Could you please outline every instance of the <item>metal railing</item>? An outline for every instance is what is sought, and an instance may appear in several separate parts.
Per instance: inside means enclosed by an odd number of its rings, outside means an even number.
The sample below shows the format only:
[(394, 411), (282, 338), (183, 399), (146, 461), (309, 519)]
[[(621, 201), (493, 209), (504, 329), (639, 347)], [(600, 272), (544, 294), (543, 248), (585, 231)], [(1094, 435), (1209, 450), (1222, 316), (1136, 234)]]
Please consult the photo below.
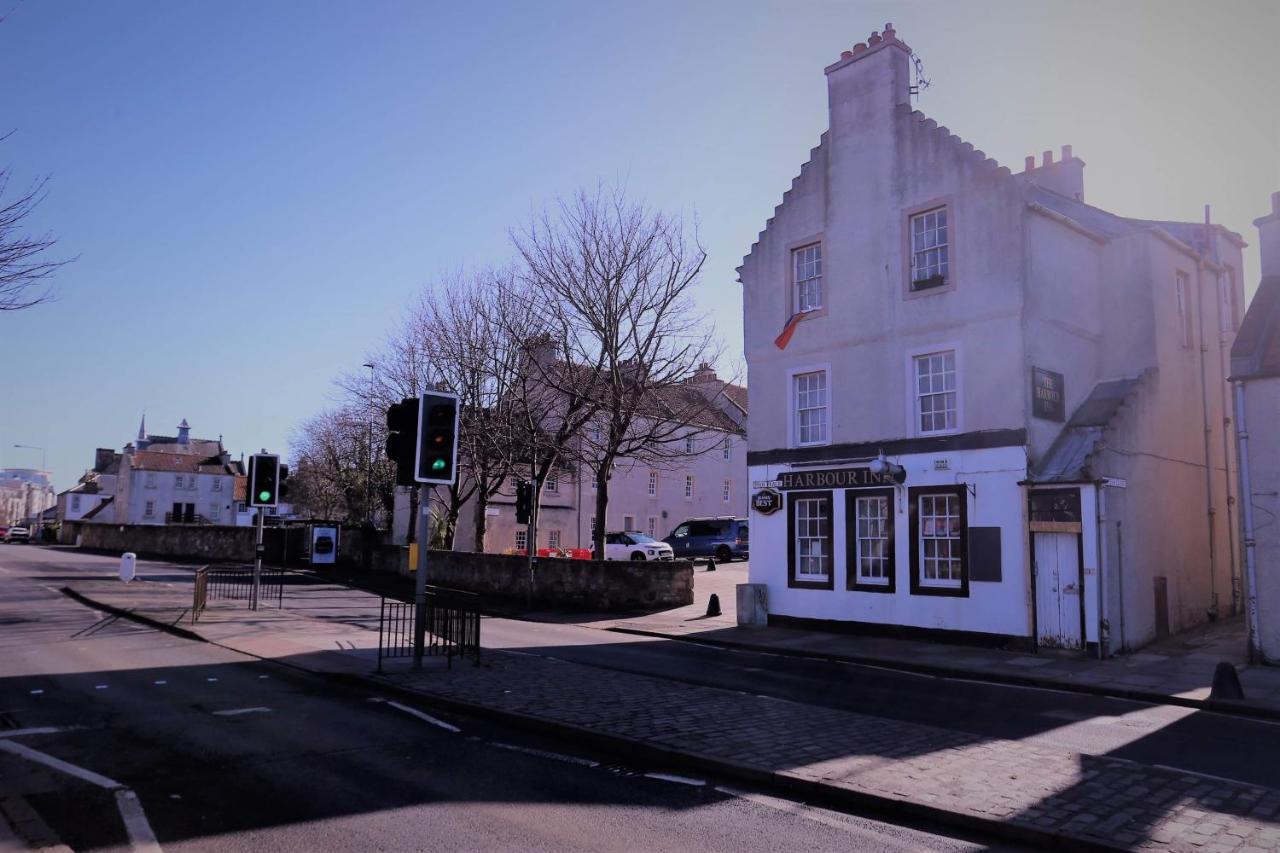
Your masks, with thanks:
[[(446, 656), (450, 669), (454, 655), (463, 658), (470, 655), (477, 666), (480, 662), (481, 618), (478, 595), (456, 590), (436, 589), (428, 591), (426, 607), (426, 631), (424, 654), (434, 656)], [(387, 659), (414, 657), (415, 604), (382, 597), (379, 626), (378, 671), (382, 672), (382, 660)]]
[(207, 605), (208, 595), (208, 583), (209, 567), (205, 566), (197, 570), (193, 588), (193, 601), (191, 611), (191, 619), (193, 624), (197, 621)]
[(213, 525), (215, 522), (203, 515), (197, 514), (188, 515), (185, 513), (178, 513), (166, 512), (164, 515), (165, 524), (170, 525)]
[[(196, 587), (193, 597), (193, 622), (211, 601), (223, 600), (244, 601), (252, 608), (253, 602), (253, 569), (248, 567), (207, 567), (197, 571)], [(264, 567), (261, 571), (261, 581), (259, 592), (259, 603), (274, 603), (277, 608), (283, 608), (283, 593), (285, 570), (278, 568)]]

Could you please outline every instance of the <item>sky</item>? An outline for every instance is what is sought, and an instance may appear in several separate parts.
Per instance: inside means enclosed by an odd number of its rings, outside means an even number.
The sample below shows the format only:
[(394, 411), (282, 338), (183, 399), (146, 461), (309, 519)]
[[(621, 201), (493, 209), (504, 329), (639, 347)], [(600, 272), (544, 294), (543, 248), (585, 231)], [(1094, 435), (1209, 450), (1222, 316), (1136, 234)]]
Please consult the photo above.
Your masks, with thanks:
[(1275, 78), (1280, 2), (753, 2), (749, 0), (647, 0), (643, 2), (254, 2), (0, 1), (0, 163), (18, 187), (48, 177), (48, 197), (31, 219), (31, 230), (58, 236), (57, 255), (75, 259), (57, 274), (55, 302), (0, 316), (0, 467), (38, 467), (41, 453), (12, 445), (43, 446), (58, 489), (69, 487), (92, 463), (94, 447), (120, 447), (134, 438), (144, 410), (152, 433), (171, 435), (184, 417), (198, 438), (222, 437), (233, 454), (286, 450), (297, 424), (336, 400), (335, 378), (359, 368), (415, 294), (452, 272), (510, 260), (509, 232), (559, 196), (606, 181), (655, 207), (696, 220), (708, 257), (696, 296), (727, 350), (721, 373), (743, 374), (741, 296), (734, 271), (828, 123), (824, 67), (890, 20), (923, 62), (930, 85), (915, 106), (1016, 172), (1026, 155), (1070, 144), (1085, 163), (1086, 200), (1121, 215), (1202, 221), (1203, 207), (1249, 242), (1244, 275), (1249, 295), (1258, 280), (1255, 219), (1280, 187), (1280, 105)]

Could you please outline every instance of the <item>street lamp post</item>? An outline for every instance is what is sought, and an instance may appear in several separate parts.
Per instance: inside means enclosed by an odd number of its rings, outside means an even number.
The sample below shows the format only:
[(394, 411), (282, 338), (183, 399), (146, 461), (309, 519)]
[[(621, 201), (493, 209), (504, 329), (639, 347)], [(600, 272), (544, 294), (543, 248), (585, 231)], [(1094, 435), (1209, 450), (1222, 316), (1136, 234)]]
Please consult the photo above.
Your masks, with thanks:
[(374, 530), (373, 515), (373, 490), (372, 486), (373, 460), (374, 407), (373, 403), (375, 376), (375, 365), (370, 362), (362, 365), (370, 371), (367, 399), (367, 419), (368, 443), (366, 461), (366, 492), (365, 499), (366, 520), (362, 530), (363, 567), (367, 571), (371, 569), (372, 559), (372, 539)]
[[(45, 447), (17, 444), (13, 444), (15, 448), (22, 449), (37, 450), (41, 452), (42, 457), (40, 473), (44, 479), (46, 488), (49, 484), (47, 468), (47, 455)], [(39, 539), (39, 535), (42, 531), (43, 513), (45, 507), (41, 507), (40, 511), (36, 513), (36, 538)]]

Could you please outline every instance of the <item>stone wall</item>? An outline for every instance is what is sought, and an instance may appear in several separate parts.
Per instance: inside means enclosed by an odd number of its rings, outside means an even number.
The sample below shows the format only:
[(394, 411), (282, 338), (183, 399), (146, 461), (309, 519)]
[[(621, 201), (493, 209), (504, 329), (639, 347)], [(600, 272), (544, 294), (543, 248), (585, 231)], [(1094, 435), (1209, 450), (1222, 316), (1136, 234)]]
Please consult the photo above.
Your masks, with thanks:
[(123, 525), (86, 522), (64, 522), (59, 532), (60, 544), (78, 545), (86, 549), (119, 553), (133, 552), (143, 557), (199, 560), (208, 562), (251, 561), (254, 555), (255, 529), (250, 527), (212, 526)]
[[(691, 604), (693, 600), (693, 566), (689, 561), (661, 562), (642, 562), (600, 561), (539, 558), (534, 574), (532, 599), (536, 602), (553, 606), (600, 611), (620, 611), (667, 608)], [(429, 554), (427, 576), (430, 584), (474, 592), (489, 597), (524, 601), (529, 587), (527, 562), (525, 557), (466, 552), (433, 552)]]

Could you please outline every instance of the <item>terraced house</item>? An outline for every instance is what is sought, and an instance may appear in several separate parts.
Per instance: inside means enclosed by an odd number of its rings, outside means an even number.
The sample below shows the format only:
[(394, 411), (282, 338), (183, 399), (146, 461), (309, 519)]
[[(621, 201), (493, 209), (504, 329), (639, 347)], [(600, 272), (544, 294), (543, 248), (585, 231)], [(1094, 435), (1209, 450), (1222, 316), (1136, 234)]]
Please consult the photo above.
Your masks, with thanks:
[(1233, 468), (1225, 377), (1243, 301), (1240, 236), (1214, 224), (1121, 217), (1085, 203), (1084, 164), (1068, 146), (1032, 159), (1016, 174), (912, 108), (912, 51), (888, 25), (826, 67), (830, 124), (739, 269), (744, 295), (745, 346), (750, 388), (769, 403), (755, 407), (747, 441), (753, 510), (751, 581), (766, 585), (770, 620), (838, 623), (862, 629), (1112, 653), (1240, 607)]

